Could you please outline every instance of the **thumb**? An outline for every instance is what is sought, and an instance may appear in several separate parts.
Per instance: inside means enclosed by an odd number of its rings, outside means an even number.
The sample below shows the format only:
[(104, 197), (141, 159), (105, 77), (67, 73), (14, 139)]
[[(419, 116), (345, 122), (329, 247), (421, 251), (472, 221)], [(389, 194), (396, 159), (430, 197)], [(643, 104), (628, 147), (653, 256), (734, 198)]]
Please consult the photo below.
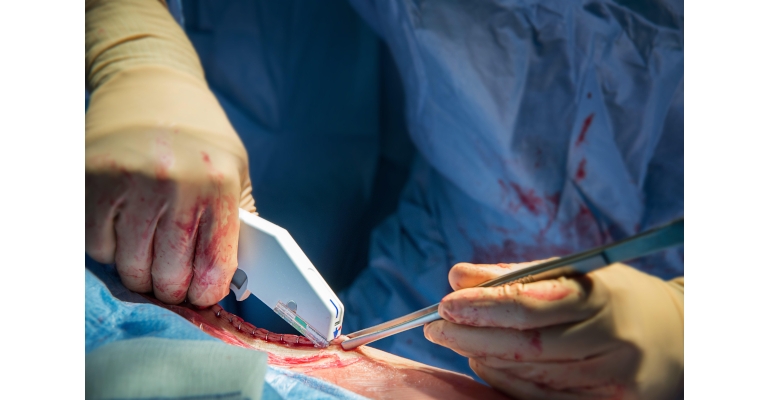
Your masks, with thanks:
[(519, 263), (478, 264), (464, 263), (459, 263), (453, 266), (449, 273), (449, 281), (452, 288), (456, 291), (464, 288), (475, 287), (487, 281), (509, 273), (558, 258), (556, 256), (548, 259)]

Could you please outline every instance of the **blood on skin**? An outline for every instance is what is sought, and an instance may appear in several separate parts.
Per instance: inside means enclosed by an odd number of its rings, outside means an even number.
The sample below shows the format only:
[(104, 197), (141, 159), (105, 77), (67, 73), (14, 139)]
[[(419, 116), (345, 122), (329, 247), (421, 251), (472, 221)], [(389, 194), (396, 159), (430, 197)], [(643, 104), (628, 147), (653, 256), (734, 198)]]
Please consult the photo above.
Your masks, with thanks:
[(185, 289), (181, 289), (181, 288), (176, 290), (171, 293), (171, 297), (175, 299), (182, 299), (186, 293), (188, 291)]
[[(231, 215), (222, 215), (237, 208), (233, 195), (225, 195), (220, 198), (215, 199), (212, 208), (214, 210), (215, 215), (220, 214), (221, 218), (210, 218), (210, 221), (202, 221), (200, 225), (209, 224), (213, 224), (214, 228), (213, 232), (207, 242), (201, 246), (201, 240), (198, 241), (200, 248), (196, 249), (196, 259), (195, 271), (198, 282), (202, 285), (213, 283), (208, 281), (208, 275), (219, 265), (229, 266), (233, 258), (237, 255), (232, 251), (224, 251), (224, 240), (237, 238), (237, 232), (238, 226), (237, 213), (231, 213)], [(224, 279), (224, 275), (215, 278)]]
[[(178, 221), (175, 221), (175, 225), (181, 230), (185, 232), (189, 235), (190, 235), (194, 234), (194, 230), (198, 223), (197, 219), (193, 219), (186, 223)], [(194, 209), (192, 213), (195, 213)]]
[(300, 365), (322, 361), (322, 368), (326, 368), (343, 367), (352, 364), (356, 360), (341, 360), (337, 354), (320, 352), (314, 355), (303, 357), (280, 357), (269, 354), (268, 357), (268, 361), (271, 365), (280, 366), (287, 366)]
[(532, 336), (530, 340), (530, 343), (532, 347), (538, 351), (538, 353), (542, 353), (542, 342), (540, 336), (540, 332), (536, 330), (530, 330), (532, 331), (528, 331)]

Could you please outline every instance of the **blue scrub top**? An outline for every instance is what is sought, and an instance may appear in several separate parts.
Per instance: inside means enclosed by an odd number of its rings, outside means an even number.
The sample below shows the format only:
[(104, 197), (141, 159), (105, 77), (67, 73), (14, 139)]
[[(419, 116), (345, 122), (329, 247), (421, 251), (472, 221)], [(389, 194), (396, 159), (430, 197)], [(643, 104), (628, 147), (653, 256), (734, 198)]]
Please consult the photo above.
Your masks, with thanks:
[[(565, 1), (350, 1), (219, 2), (183, 1), (185, 28), (200, 56), (209, 83), (247, 147), (258, 213), (289, 231), (347, 306), (343, 332), (355, 331), (438, 302), (450, 290), (446, 275), (453, 264), (464, 261), (487, 263), (528, 261), (564, 255), (625, 237), (683, 215), (683, 2)], [(375, 347), (426, 363), (470, 374), (466, 358), (424, 340), (421, 330), (412, 330), (375, 343)], [(683, 248), (636, 260), (635, 267), (665, 279), (683, 274)], [(290, 329), (254, 297), (241, 304), (228, 299), (223, 305), (249, 320), (275, 330)]]

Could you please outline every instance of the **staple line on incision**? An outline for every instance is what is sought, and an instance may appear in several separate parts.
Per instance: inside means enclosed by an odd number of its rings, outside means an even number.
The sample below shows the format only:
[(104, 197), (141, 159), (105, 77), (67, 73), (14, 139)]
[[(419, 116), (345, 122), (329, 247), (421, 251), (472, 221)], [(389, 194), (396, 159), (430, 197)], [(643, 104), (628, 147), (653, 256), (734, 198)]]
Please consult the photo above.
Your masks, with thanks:
[[(303, 338), (298, 335), (282, 334), (278, 334), (278, 340), (270, 340), (270, 332), (265, 329), (256, 327), (250, 324), (245, 325), (251, 325), (253, 328), (249, 334), (254, 338), (261, 339), (267, 342), (276, 343), (283, 343), (288, 345), (307, 346), (315, 346), (310, 340)], [(210, 310), (214, 313), (217, 318), (226, 318), (228, 321), (237, 331), (246, 333), (242, 329), (245, 321), (236, 315), (226, 311), (218, 305), (213, 305)], [(261, 330), (265, 331), (264, 339), (256, 334)], [(294, 337), (293, 341), (289, 338)]]

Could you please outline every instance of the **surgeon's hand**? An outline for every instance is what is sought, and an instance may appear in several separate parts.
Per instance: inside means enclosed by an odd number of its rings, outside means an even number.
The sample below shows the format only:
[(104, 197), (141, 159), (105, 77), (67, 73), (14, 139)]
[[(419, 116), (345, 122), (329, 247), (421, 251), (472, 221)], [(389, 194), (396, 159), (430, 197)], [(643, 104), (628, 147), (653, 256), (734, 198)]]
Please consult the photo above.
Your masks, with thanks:
[(125, 287), (138, 292), (153, 292), (160, 301), (177, 304), (186, 298), (193, 304), (202, 306), (213, 305), (229, 292), (229, 283), (236, 268), (239, 225), (238, 207), (254, 211), (245, 149), (208, 90), (191, 79), (164, 70), (144, 69), (121, 73), (95, 91), (87, 117), (86, 144), (86, 251), (96, 261), (115, 264)]
[(624, 398), (663, 399), (679, 396), (683, 389), (683, 327), (684, 279), (666, 282), (623, 264), (614, 264), (579, 278), (551, 280), (489, 288), (472, 288), (482, 282), (534, 263), (486, 265), (461, 263), (454, 266), (448, 277), (455, 292), (444, 297), (439, 306), (439, 313), (443, 319), (424, 326), (424, 333), (428, 340), (447, 347), (470, 359), (470, 366), (479, 376), (494, 387), (514, 397), (552, 399)]
[(115, 1), (90, 0), (86, 4), (86, 69), (89, 87), (93, 90), (86, 118), (85, 153), (86, 193), (86, 253), (101, 263), (114, 263), (125, 287), (138, 292), (153, 292), (158, 299), (167, 303), (178, 303), (186, 299), (194, 305), (209, 306), (221, 300), (229, 291), (229, 283), (236, 269), (239, 225), (238, 208), (254, 211), (246, 150), (207, 85), (195, 52), (179, 27), (160, 2), (135, 0)]

